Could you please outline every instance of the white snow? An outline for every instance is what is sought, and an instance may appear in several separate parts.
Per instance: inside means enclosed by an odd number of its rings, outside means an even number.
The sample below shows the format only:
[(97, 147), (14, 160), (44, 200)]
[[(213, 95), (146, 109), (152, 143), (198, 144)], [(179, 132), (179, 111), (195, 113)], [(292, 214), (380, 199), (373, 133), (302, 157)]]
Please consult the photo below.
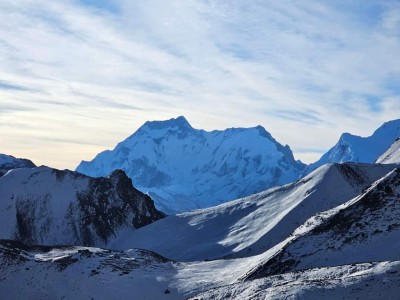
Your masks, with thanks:
[(398, 138), (390, 147), (388, 150), (377, 159), (376, 163), (382, 163), (386, 164), (395, 163), (399, 164), (400, 162), (400, 138)]

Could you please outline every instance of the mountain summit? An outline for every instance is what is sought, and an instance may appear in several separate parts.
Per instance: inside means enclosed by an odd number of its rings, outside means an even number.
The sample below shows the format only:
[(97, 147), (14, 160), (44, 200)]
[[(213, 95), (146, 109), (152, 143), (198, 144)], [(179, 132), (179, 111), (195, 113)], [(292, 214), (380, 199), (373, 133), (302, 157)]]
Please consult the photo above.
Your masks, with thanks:
[(90, 162), (82, 161), (76, 171), (92, 176), (104, 176), (115, 169), (123, 169), (142, 192), (148, 192), (154, 200), (157, 207), (167, 213), (173, 213), (207, 207), (262, 191), (273, 186), (285, 184), (297, 179), (306, 166), (302, 162), (296, 161), (290, 148), (279, 143), (261, 126), (250, 128), (231, 128), (224, 130), (215, 130), (210, 132), (193, 128), (185, 118), (181, 116), (175, 119), (147, 122), (133, 134), (114, 148), (100, 153)]

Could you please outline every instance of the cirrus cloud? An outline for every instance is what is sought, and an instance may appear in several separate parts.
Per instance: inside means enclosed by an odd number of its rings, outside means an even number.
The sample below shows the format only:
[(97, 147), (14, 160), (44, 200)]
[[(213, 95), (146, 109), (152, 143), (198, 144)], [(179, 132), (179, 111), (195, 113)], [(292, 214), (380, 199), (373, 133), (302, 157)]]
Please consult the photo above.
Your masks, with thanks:
[(400, 63), (400, 6), (397, 1), (256, 1), (149, 0), (145, 1), (111, 0), (94, 1), (6, 0), (0, 3), (0, 126), (1, 152), (31, 158), (36, 162), (58, 167), (74, 168), (81, 159), (88, 159), (105, 148), (110, 148), (129, 135), (145, 121), (185, 115), (194, 127), (209, 129), (262, 124), (278, 140), (291, 146), (298, 157), (310, 162), (336, 142), (341, 132), (347, 131), (366, 136), (384, 121), (400, 116)]

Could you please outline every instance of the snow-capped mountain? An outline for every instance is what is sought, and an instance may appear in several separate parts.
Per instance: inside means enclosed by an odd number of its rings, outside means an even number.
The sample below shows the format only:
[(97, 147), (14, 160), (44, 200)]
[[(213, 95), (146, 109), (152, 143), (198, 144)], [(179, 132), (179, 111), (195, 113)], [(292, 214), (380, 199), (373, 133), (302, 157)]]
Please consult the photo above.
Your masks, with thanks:
[(308, 174), (324, 164), (329, 163), (340, 163), (349, 161), (354, 162), (374, 163), (392, 144), (400, 135), (400, 119), (396, 119), (385, 123), (380, 127), (369, 137), (362, 137), (346, 133), (342, 134), (337, 144), (326, 153), (316, 162), (309, 165), (304, 172), (304, 175)]
[(386, 152), (377, 159), (376, 163), (388, 164), (395, 163), (399, 164), (400, 162), (400, 137), (396, 139), (396, 140), (390, 147)]
[(272, 254), (267, 260), (244, 276), (245, 281), (273, 275), (307, 269), (367, 262), (400, 260), (400, 173), (400, 169), (395, 169), (383, 178), (378, 180), (361, 195), (335, 208), (315, 215), (298, 228), (294, 232), (276, 251), (271, 251)]
[(13, 169), (0, 178), (0, 238), (18, 240), (28, 244), (61, 245), (68, 244), (72, 245), (105, 246), (121, 232), (129, 232), (160, 219), (163, 215), (155, 209), (153, 201), (147, 196), (134, 188), (130, 179), (120, 170), (113, 171), (107, 178), (92, 178), (79, 173), (66, 170), (62, 171), (46, 167)]
[(317, 213), (333, 208), (348, 201), (359, 194), (377, 180), (393, 170), (396, 166), (388, 165), (346, 163), (325, 165), (299, 181), (280, 187), (274, 188), (246, 198), (223, 204), (219, 206), (171, 216), (142, 228), (132, 233), (121, 235), (109, 245), (115, 249), (140, 248), (151, 250), (170, 258), (182, 261), (188, 261), (226, 257), (244, 257), (259, 254), (269, 249), (288, 237), (298, 226)]
[(194, 129), (183, 116), (172, 120), (147, 122), (132, 135), (116, 146), (114, 150), (101, 152), (90, 162), (84, 161), (77, 167), (77, 171), (91, 176), (104, 176), (115, 169), (123, 169), (133, 181), (135, 186), (143, 192), (149, 193), (154, 200), (158, 209), (170, 214), (200, 208), (208, 207), (265, 190), (270, 187), (285, 184), (297, 179), (304, 169), (305, 165), (295, 160), (289, 146), (283, 146), (279, 143), (261, 126), (250, 128), (233, 128), (220, 131), (216, 130), (210, 132)]
[(31, 161), (27, 159), (19, 158), (15, 158), (14, 156), (3, 154), (0, 153), (0, 176), (4, 175), (8, 170), (20, 168), (31, 168), (36, 167), (35, 164)]

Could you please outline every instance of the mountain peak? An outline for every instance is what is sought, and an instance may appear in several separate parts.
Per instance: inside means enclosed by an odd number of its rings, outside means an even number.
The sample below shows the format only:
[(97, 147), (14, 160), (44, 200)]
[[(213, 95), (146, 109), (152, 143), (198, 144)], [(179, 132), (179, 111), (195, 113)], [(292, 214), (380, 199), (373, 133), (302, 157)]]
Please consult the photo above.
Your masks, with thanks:
[(193, 129), (192, 127), (189, 123), (184, 116), (180, 116), (176, 118), (172, 118), (168, 120), (158, 121), (149, 121), (145, 122), (143, 126), (139, 129), (144, 129), (144, 128), (152, 130), (159, 130), (164, 129), (177, 128), (181, 130)]

